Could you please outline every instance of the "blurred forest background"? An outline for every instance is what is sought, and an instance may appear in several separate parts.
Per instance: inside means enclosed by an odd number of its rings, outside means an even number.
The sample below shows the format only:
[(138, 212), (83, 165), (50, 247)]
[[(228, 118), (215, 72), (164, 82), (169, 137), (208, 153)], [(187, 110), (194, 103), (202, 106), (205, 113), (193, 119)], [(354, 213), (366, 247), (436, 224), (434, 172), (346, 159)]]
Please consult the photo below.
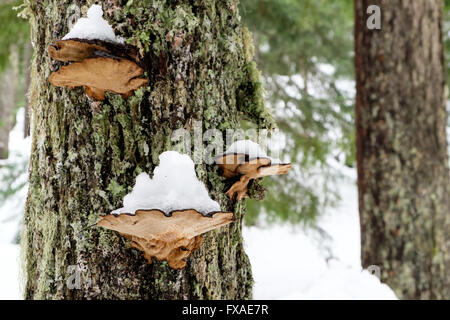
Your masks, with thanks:
[[(244, 24), (253, 32), (257, 61), (263, 77), (266, 102), (274, 114), (280, 130), (286, 138), (283, 156), (290, 159), (295, 165), (290, 175), (263, 181), (272, 190), (263, 201), (248, 200), (247, 224), (252, 225), (264, 220), (268, 222), (280, 221), (314, 227), (314, 223), (326, 207), (337, 205), (339, 199), (338, 192), (342, 166), (355, 168), (354, 100), (355, 94), (353, 59), (354, 55), (353, 40), (353, 0), (240, 0), (240, 11)], [(14, 127), (18, 110), (26, 107), (32, 45), (29, 41), (29, 27), (27, 21), (17, 16), (22, 1), (0, 0), (0, 119), (0, 159), (8, 159), (8, 139), (10, 130)], [(18, 178), (26, 176), (27, 159), (16, 157), (10, 161), (0, 160), (0, 205), (26, 187), (26, 180)], [(448, 55), (450, 51), (450, 0), (446, 0), (445, 41)], [(24, 120), (23, 136), (29, 135), (27, 112), (23, 112)], [(20, 216), (22, 209), (18, 207), (16, 215)], [(0, 217), (0, 222), (7, 217)]]

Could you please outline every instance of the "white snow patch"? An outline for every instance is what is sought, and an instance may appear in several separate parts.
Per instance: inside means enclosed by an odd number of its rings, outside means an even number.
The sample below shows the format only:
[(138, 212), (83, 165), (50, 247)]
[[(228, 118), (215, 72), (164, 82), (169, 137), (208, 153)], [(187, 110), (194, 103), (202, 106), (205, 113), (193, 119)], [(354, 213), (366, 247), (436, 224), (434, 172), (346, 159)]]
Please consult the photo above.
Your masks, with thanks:
[(335, 73), (336, 69), (335, 66), (332, 65), (327, 63), (318, 63), (317, 66), (318, 70), (325, 74), (329, 76), (331, 76)]
[[(27, 168), (31, 149), (31, 137), (23, 138), (24, 132), (24, 119), (25, 108), (21, 108), (17, 111), (16, 118), (16, 124), (9, 134), (9, 152), (8, 159), (0, 160), (0, 188), (5, 190), (8, 186), (4, 185), (3, 178), (8, 175), (13, 171), (17, 175), (17, 179), (12, 183), (11, 187), (16, 188), (20, 187), (14, 195), (7, 198), (4, 202), (0, 204), (0, 243), (11, 243), (17, 235), (19, 228), (21, 219), (23, 215), (25, 202), (27, 196), (28, 186), (27, 182), (28, 178), (28, 172)], [(12, 169), (7, 167), (13, 167)]]
[(31, 149), (31, 137), (24, 139), (24, 118), (25, 108), (21, 108), (17, 111), (16, 118), (16, 124), (9, 134), (9, 155), (8, 159), (0, 160), (0, 188), (6, 188), (2, 183), (2, 176), (9, 173), (5, 166), (14, 166), (16, 170), (23, 170), (13, 184), (18, 186), (23, 185), (20, 189), (0, 205), (0, 300), (19, 300), (23, 299), (20, 288), (19, 267), (20, 247), (12, 242), (19, 232), (20, 224), (23, 214), (28, 187), (27, 181), (28, 175), (27, 165)]
[[(353, 223), (348, 223), (347, 227), (340, 230), (339, 234), (332, 234), (332, 248), (333, 258), (331, 258), (323, 246), (314, 240), (312, 233), (286, 226), (272, 226), (266, 229), (258, 227), (244, 227), (243, 231), (245, 250), (249, 257), (252, 265), (252, 271), (255, 283), (253, 290), (253, 299), (302, 299), (348, 299), (352, 300), (361, 299), (396, 299), (395, 294), (386, 284), (382, 284), (377, 277), (362, 269), (360, 263), (348, 263), (347, 257), (357, 255), (352, 244), (342, 260), (335, 248), (345, 245), (349, 239), (359, 241)], [(343, 215), (341, 225), (352, 221)]]
[(2, 261), (0, 269), (0, 300), (22, 300), (22, 294), (20, 289), (19, 268), (19, 263), (20, 249), (18, 245), (8, 244), (0, 244), (0, 260)]
[(341, 263), (334, 261), (330, 261), (326, 271), (316, 278), (316, 282), (303, 292), (296, 292), (284, 297), (284, 299), (291, 300), (395, 300), (397, 299), (393, 291), (385, 284), (381, 283), (379, 279), (367, 271), (346, 266)]
[(254, 142), (250, 140), (239, 140), (230, 145), (230, 147), (226, 150), (225, 154), (244, 154), (248, 155), (250, 159), (257, 158), (267, 158), (271, 159), (271, 164), (280, 164), (283, 162), (277, 158), (273, 158), (267, 155), (267, 153), (263, 150), (259, 144)]
[(123, 44), (125, 43), (125, 39), (121, 37), (116, 36), (113, 29), (103, 17), (103, 11), (101, 5), (92, 5), (87, 12), (87, 18), (79, 18), (72, 28), (69, 33), (62, 38), (63, 40), (74, 39), (74, 38), (92, 40), (96, 39)]
[(194, 209), (203, 214), (220, 211), (220, 207), (218, 203), (210, 198), (207, 190), (203, 183), (197, 178), (193, 161), (188, 155), (183, 155), (175, 151), (169, 151), (162, 153), (159, 157), (160, 165), (155, 168), (152, 180), (145, 172), (137, 176), (135, 185), (132, 192), (124, 197), (124, 207), (120, 209), (113, 211), (112, 214), (135, 213), (138, 209), (145, 210), (158, 209), (168, 214), (172, 211), (190, 209)]
[(267, 158), (267, 155), (265, 151), (261, 148), (259, 144), (254, 142), (250, 140), (239, 140), (235, 142), (224, 152), (227, 154), (237, 153), (235, 154), (245, 154), (249, 155), (250, 158), (254, 158), (263, 157)]
[[(385, 284), (381, 283), (377, 277), (362, 269), (360, 254), (360, 233), (355, 169), (347, 168), (341, 165), (339, 169), (346, 177), (342, 182), (339, 189), (342, 200), (338, 208), (328, 209), (317, 225), (328, 234), (329, 239), (318, 239), (318, 234), (311, 231), (306, 231), (301, 228), (275, 225), (267, 228), (255, 227), (243, 227), (243, 233), (245, 249), (250, 259), (255, 282), (253, 294), (254, 299), (358, 299), (366, 300), (387, 299), (397, 299), (393, 291)], [(331, 163), (332, 166), (338, 166), (338, 163)]]
[(8, 198), (0, 208), (0, 243), (12, 243), (16, 238), (20, 229), (20, 223), (24, 212), (24, 208), (27, 195), (28, 191), (28, 185), (24, 185), (14, 196)]

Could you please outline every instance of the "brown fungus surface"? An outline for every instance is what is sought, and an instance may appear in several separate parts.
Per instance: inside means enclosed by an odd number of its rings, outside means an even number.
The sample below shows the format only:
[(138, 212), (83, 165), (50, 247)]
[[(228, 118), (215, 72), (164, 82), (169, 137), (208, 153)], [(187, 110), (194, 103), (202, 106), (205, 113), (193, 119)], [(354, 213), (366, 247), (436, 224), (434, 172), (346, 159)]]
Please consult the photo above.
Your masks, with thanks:
[(99, 40), (90, 40), (73, 39), (69, 40), (61, 40), (50, 46), (48, 50), (51, 57), (56, 60), (64, 62), (73, 62), (73, 63), (63, 66), (56, 72), (51, 73), (49, 80), (52, 85), (59, 87), (75, 88), (76, 87), (84, 87), (87, 95), (92, 98), (99, 101), (105, 100), (105, 91), (121, 94), (125, 99), (132, 95), (134, 91), (148, 83), (148, 80), (140, 77), (144, 74), (144, 70), (140, 64), (138, 56), (135, 49), (125, 45), (115, 44)]
[(201, 234), (228, 224), (233, 221), (233, 213), (229, 212), (213, 212), (206, 216), (193, 209), (174, 211), (168, 217), (161, 210), (139, 210), (134, 214), (122, 214), (118, 215), (110, 214), (103, 216), (97, 225), (119, 232), (123, 236), (131, 240), (131, 246), (143, 252), (146, 259), (151, 265), (153, 257), (160, 261), (166, 260), (171, 268), (176, 269), (183, 269), (186, 265), (186, 258), (190, 255), (192, 251), (199, 248), (203, 240)]
[(235, 182), (232, 186), (225, 194), (232, 200), (236, 195), (236, 200), (239, 201), (244, 198), (248, 198), (248, 183), (253, 179), (261, 178), (266, 176), (286, 174), (291, 169), (291, 163), (281, 164), (272, 164), (271, 158), (265, 157), (260, 157), (251, 159), (245, 154), (235, 154), (225, 154), (215, 158), (215, 162), (222, 171), (222, 176), (229, 178), (240, 177), (239, 181)]

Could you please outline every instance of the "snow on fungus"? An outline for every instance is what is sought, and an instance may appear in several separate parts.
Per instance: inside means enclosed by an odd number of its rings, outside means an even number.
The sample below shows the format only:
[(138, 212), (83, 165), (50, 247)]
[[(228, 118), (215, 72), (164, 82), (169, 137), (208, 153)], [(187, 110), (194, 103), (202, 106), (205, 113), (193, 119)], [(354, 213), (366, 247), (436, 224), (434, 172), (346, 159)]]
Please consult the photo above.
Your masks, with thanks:
[(147, 210), (158, 209), (168, 215), (173, 211), (189, 209), (193, 209), (205, 215), (220, 211), (220, 207), (218, 203), (210, 198), (207, 190), (203, 183), (197, 178), (193, 161), (188, 155), (183, 155), (175, 151), (168, 151), (163, 153), (159, 156), (160, 164), (155, 168), (153, 178), (150, 178), (145, 172), (137, 176), (135, 185), (132, 192), (124, 197), (123, 208), (113, 211), (112, 214), (120, 214), (124, 213), (133, 214), (139, 210)]
[(259, 144), (254, 142), (250, 140), (239, 140), (235, 142), (226, 150), (225, 154), (232, 154), (230, 153), (239, 154), (245, 154), (249, 156), (249, 158), (268, 157), (265, 151), (261, 148)]
[(57, 87), (66, 87), (72, 89), (76, 87), (84, 87), (86, 95), (98, 101), (104, 101), (106, 91), (122, 95), (123, 98), (127, 98), (133, 94), (135, 90), (147, 84), (148, 80), (140, 77), (144, 74), (143, 65), (135, 48), (129, 45), (125, 45), (123, 39), (116, 37), (111, 26), (102, 18), (103, 12), (100, 5), (94, 5), (88, 10), (87, 18), (80, 18), (69, 33), (61, 40), (50, 46), (48, 50), (51, 57), (56, 60), (64, 62), (74, 62), (62, 67), (57, 71), (51, 74), (49, 80), (51, 84)]
[(105, 19), (103, 19), (103, 11), (101, 5), (92, 5), (87, 12), (87, 18), (81, 18), (77, 20), (77, 21), (68, 34), (66, 34), (61, 40), (76, 39), (82, 39), (91, 40), (95, 39), (123, 44), (125, 43), (124, 38), (116, 36), (113, 29)]
[(104, 101), (106, 91), (122, 95), (124, 99), (132, 95), (134, 91), (148, 83), (147, 79), (140, 77), (145, 73), (136, 50), (132, 46), (126, 45), (122, 38), (116, 37), (112, 28), (107, 21), (102, 18), (103, 12), (100, 5), (92, 5), (87, 12), (87, 18), (80, 18), (68, 34), (54, 44), (50, 46), (48, 50), (51, 57), (56, 60), (64, 62), (75, 62), (61, 67), (58, 71), (51, 74), (49, 80), (51, 84), (57, 87), (66, 87), (72, 89), (76, 87), (84, 87), (86, 94), (95, 100)]
[(159, 156), (160, 164), (155, 168), (153, 178), (151, 178), (144, 172), (137, 176), (135, 185), (131, 193), (124, 197), (124, 207), (101, 217), (98, 225), (117, 232), (131, 240), (131, 246), (143, 252), (148, 262), (152, 264), (152, 256), (158, 260), (167, 260), (170, 267), (180, 269), (186, 267), (186, 259), (192, 251), (200, 247), (203, 240), (201, 234), (228, 224), (233, 221), (233, 212), (220, 212), (220, 205), (211, 199), (206, 188), (196, 175), (194, 164), (190, 157), (174, 151), (166, 151)]
[(236, 196), (237, 201), (247, 197), (248, 183), (253, 179), (261, 178), (265, 176), (286, 174), (291, 168), (291, 163), (282, 163), (277, 159), (273, 159), (266, 154), (257, 143), (247, 140), (240, 140), (232, 144), (225, 153), (215, 158), (215, 163), (221, 168), (223, 177), (230, 178), (239, 177), (239, 181), (235, 182), (226, 194), (231, 200)]

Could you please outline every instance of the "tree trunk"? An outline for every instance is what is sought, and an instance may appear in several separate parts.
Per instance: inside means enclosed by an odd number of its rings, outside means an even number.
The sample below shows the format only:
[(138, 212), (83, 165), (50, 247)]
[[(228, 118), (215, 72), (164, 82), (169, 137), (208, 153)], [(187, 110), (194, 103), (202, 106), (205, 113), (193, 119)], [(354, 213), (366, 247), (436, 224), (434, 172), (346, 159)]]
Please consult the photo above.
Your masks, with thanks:
[[(261, 101), (259, 76), (251, 56), (252, 49), (251, 36), (241, 25), (236, 1), (141, 0), (127, 1), (110, 0), (102, 2), (105, 17), (115, 28), (117, 34), (125, 37), (144, 55), (149, 85), (138, 90), (126, 101), (120, 95), (108, 94), (102, 103), (89, 101), (82, 89), (71, 90), (52, 87), (48, 81), (50, 72), (58, 69), (61, 64), (51, 60), (47, 52), (48, 46), (68, 32), (66, 24), (70, 13), (67, 2), (51, 0), (45, 2), (33, 1), (26, 10), (30, 17), (35, 54), (32, 70), (31, 96), (33, 141), (29, 193), (26, 207), (22, 245), (26, 278), (25, 299), (251, 299), (252, 280), (250, 264), (243, 248), (240, 224), (246, 207), (241, 203), (233, 205), (224, 195), (226, 187), (215, 166), (203, 164), (196, 165), (197, 176), (206, 184), (212, 198), (219, 202), (223, 210), (234, 211), (236, 221), (229, 226), (206, 234), (201, 248), (192, 254), (185, 269), (174, 271), (164, 262), (147, 263), (139, 251), (130, 248), (128, 241), (114, 232), (92, 226), (100, 215), (122, 206), (122, 197), (130, 192), (138, 173), (144, 171), (152, 174), (161, 152), (171, 149), (171, 133), (178, 128), (192, 130), (197, 120), (203, 129), (216, 128), (221, 130), (237, 128), (243, 115), (261, 128), (272, 123)], [(74, 274), (74, 265), (81, 273), (80, 289), (71, 290), (67, 283)], [(76, 1), (84, 11), (95, 1)]]
[[(391, 286), (399, 298), (412, 299), (448, 299), (450, 295), (450, 256), (449, 245), (450, 223), (450, 185), (446, 137), (445, 74), (442, 33), (442, 16), (443, 4), (441, 0), (407, 0), (383, 1), (355, 0), (356, 19), (355, 28), (357, 92), (356, 109), (358, 181), (361, 228), (363, 266), (378, 265), (381, 269), (382, 280)], [(373, 4), (380, 6), (382, 15), (381, 30), (370, 30), (366, 27), (367, 7)]]
[(19, 67), (18, 50), (15, 46), (11, 46), (10, 51), (9, 65), (6, 69), (0, 76), (0, 159), (8, 159), (9, 143), (9, 134), (15, 123), (14, 113), (16, 105), (17, 92)]
[(30, 70), (31, 66), (31, 59), (32, 47), (30, 42), (26, 42), (24, 46), (24, 59), (23, 57), (24, 65), (24, 86), (23, 90), (25, 97), (25, 101), (24, 124), (24, 138), (30, 137), (30, 113), (31, 111), (29, 98), (28, 94), (30, 85), (31, 78), (31, 74)]
[(9, 134), (12, 127), (13, 119), (14, 105), (12, 104), (13, 96), (11, 89), (12, 89), (12, 84), (10, 81), (14, 74), (13, 69), (7, 68), (0, 76), (0, 159), (8, 159), (9, 141)]

